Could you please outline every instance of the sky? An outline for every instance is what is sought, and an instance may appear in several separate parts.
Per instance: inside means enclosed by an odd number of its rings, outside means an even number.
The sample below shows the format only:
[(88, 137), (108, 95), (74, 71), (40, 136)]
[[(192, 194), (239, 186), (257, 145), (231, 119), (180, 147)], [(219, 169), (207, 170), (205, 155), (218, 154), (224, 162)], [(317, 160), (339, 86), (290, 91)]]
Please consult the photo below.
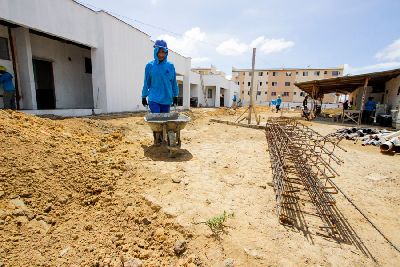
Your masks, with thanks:
[(237, 0), (116, 0), (82, 0), (81, 2), (93, 8), (105, 10), (122, 18), (132, 25), (150, 35), (153, 40), (160, 39), (167, 40), (169, 48), (179, 53), (192, 58), (192, 67), (208, 67), (212, 64), (230, 76), (232, 67), (239, 68), (251, 68), (252, 47), (257, 47), (256, 68), (317, 68), (345, 66), (345, 74), (356, 74), (391, 69), (400, 67), (400, 0), (255, 0), (251, 1)]

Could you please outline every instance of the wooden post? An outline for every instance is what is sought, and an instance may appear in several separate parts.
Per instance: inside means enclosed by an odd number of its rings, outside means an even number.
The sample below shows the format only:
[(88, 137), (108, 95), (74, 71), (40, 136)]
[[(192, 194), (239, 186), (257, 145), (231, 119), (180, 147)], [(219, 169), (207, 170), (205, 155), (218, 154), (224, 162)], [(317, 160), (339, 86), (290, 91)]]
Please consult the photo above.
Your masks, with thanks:
[(364, 86), (363, 88), (363, 92), (361, 104), (359, 117), (358, 121), (358, 125), (360, 125), (362, 120), (362, 115), (364, 110), (364, 106), (366, 94), (366, 92), (368, 85), (369, 80), (368, 76), (365, 80)]
[(255, 76), (255, 62), (256, 52), (256, 48), (253, 48), (252, 63), (252, 75), (250, 91), (250, 102), (248, 112), (248, 116), (247, 121), (248, 119), (248, 124), (251, 124), (251, 115), (253, 108), (253, 99), (254, 101), (253, 92)]

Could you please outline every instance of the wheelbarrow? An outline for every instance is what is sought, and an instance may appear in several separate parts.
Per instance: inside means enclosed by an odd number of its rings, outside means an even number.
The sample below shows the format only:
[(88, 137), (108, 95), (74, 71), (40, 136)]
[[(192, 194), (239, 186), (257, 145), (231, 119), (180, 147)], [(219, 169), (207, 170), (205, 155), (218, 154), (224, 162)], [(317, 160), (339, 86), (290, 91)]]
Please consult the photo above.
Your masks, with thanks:
[(177, 112), (175, 107), (175, 112), (169, 113), (149, 113), (144, 117), (144, 121), (148, 124), (153, 132), (154, 141), (154, 145), (166, 146), (169, 153), (169, 157), (175, 157), (180, 149), (181, 145), (180, 131), (185, 128), (185, 127), (190, 120), (190, 117)]

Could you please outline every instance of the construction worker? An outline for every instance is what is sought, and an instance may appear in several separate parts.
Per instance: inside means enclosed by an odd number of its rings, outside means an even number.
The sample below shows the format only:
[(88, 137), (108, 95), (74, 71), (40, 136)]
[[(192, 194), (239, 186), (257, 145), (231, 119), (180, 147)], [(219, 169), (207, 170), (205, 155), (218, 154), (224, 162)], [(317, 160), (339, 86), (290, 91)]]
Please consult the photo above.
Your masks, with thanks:
[(371, 121), (371, 117), (373, 114), (376, 108), (376, 103), (373, 99), (373, 97), (369, 97), (367, 102), (365, 103), (364, 108), (362, 115), (362, 122), (365, 123), (370, 123)]
[(143, 106), (149, 106), (152, 113), (169, 113), (171, 104), (178, 105), (178, 87), (176, 79), (176, 74), (174, 65), (167, 60), (168, 56), (168, 50), (167, 43), (163, 40), (157, 40), (154, 45), (154, 60), (148, 63), (145, 68), (144, 86), (142, 92), (142, 102)]
[(279, 94), (276, 100), (276, 112), (277, 114), (280, 110), (280, 108), (282, 101), (281, 97)]
[(13, 78), (12, 74), (10, 74), (4, 66), (0, 66), (0, 85), (3, 89), (4, 92), (3, 95), (4, 109), (9, 109), (16, 110), (16, 91), (13, 82)]
[(237, 98), (236, 93), (235, 93), (232, 100), (233, 101), (232, 108), (235, 109), (237, 108)]
[(303, 101), (303, 110), (307, 110), (308, 108), (308, 95), (306, 96), (305, 97)]

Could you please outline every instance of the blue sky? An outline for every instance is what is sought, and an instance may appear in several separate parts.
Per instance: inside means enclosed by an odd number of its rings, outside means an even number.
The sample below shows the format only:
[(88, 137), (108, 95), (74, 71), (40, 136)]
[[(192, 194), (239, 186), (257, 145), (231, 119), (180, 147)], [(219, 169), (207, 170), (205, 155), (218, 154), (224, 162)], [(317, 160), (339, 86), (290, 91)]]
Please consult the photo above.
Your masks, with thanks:
[(102, 0), (82, 0), (82, 2), (132, 19), (129, 23), (151, 35), (152, 39), (163, 38), (168, 41), (170, 48), (193, 58), (192, 67), (215, 65), (230, 75), (232, 66), (240, 68), (251, 68), (251, 48), (255, 45), (258, 49), (256, 66), (260, 68), (281, 67), (333, 67), (345, 65), (347, 73), (354, 74), (396, 68), (400, 68), (400, 0), (288, 0), (284, 1), (272, 0), (241, 1), (235, 0), (205, 0), (199, 1), (185, 0), (120, 0), (116, 1)]

